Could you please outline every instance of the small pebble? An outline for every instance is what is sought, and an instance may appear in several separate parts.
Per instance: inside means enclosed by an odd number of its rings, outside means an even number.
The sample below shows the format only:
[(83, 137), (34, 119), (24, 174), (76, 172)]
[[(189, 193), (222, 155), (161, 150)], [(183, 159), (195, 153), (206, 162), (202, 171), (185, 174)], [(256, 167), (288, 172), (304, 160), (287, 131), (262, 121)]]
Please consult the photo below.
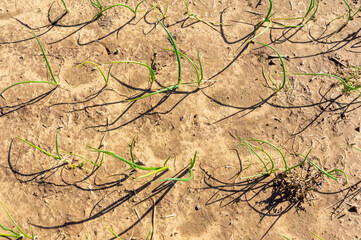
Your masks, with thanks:
[(197, 204), (195, 208), (196, 211), (200, 210), (201, 207), (200, 204)]

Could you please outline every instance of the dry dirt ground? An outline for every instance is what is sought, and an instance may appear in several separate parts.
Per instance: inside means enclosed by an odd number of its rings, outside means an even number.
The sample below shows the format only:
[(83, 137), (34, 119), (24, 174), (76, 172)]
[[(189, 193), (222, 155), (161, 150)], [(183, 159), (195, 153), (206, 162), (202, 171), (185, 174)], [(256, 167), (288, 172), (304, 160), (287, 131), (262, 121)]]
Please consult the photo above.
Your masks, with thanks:
[[(361, 147), (359, 91), (346, 92), (340, 80), (332, 77), (301, 75), (295, 73), (326, 73), (336, 75), (355, 86), (360, 84), (359, 71), (349, 65), (361, 66), (360, 55), (361, 51), (360, 12), (343, 29), (339, 28), (347, 21), (348, 9), (343, 0), (319, 1), (319, 10), (304, 27), (286, 28), (275, 24), (266, 30), (267, 22), (257, 32), (265, 31), (256, 41), (271, 45), (282, 55), (288, 80), (284, 89), (276, 92), (270, 81), (270, 76), (279, 85), (283, 79), (280, 61), (273, 50), (256, 43), (246, 47), (246, 42), (268, 12), (269, 1), (247, 0), (243, 1), (223, 0), (187, 1), (190, 12), (207, 21), (221, 24), (216, 26), (187, 17), (184, 1), (170, 0), (166, 18), (162, 20), (174, 38), (179, 50), (193, 60), (198, 67), (197, 49), (203, 65), (204, 80), (199, 87), (195, 84), (181, 86), (174, 91), (168, 91), (135, 101), (127, 99), (176, 84), (178, 68), (175, 53), (163, 49), (173, 47), (167, 34), (154, 17), (163, 18), (152, 8), (157, 2), (148, 0), (140, 5), (136, 18), (129, 9), (120, 6), (110, 9), (92, 21), (97, 9), (88, 0), (66, 1), (71, 10), (66, 14), (61, 1), (19, 0), (0, 0), (0, 91), (17, 82), (33, 80), (53, 81), (31, 27), (39, 37), (59, 86), (35, 83), (18, 85), (4, 92), (0, 102), (0, 198), (16, 222), (28, 233), (30, 225), (38, 239), (116, 239), (107, 227), (124, 239), (146, 239), (150, 230), (152, 239), (315, 239), (311, 232), (325, 239), (360, 239), (360, 208), (361, 152), (349, 146)], [(258, 139), (270, 142), (282, 151), (290, 167), (300, 163), (311, 149), (308, 158), (324, 170), (341, 169), (347, 173), (349, 184), (341, 173), (335, 175), (336, 181), (324, 175), (316, 179), (303, 179), (307, 175), (319, 176), (317, 169), (307, 163), (288, 173), (291, 186), (282, 181), (281, 171), (285, 168), (280, 154), (267, 144), (252, 143), (267, 150), (279, 170), (271, 174), (247, 179), (246, 177), (266, 172), (259, 159), (253, 154), (253, 164), (247, 169), (251, 160), (250, 154), (237, 135), (244, 139)], [(131, 179), (129, 165), (107, 154), (100, 168), (88, 163), (81, 167), (82, 159), (65, 153), (71, 152), (98, 163), (103, 157), (86, 146), (100, 147), (127, 159), (131, 159), (129, 148), (135, 135), (134, 158), (149, 167), (161, 166), (169, 156), (169, 171), (141, 179)], [(296, 24), (301, 20), (291, 21), (277, 18), (303, 17), (310, 1), (274, 0), (271, 19), (279, 23)], [(93, 65), (76, 66), (85, 61), (97, 62), (107, 76), (110, 61), (147, 61), (155, 71), (156, 80), (149, 90), (149, 69), (135, 64), (114, 63), (106, 88), (102, 75)], [(60, 153), (69, 163), (58, 161), (16, 138), (22, 138), (56, 155), (55, 139), (57, 131)], [(197, 78), (193, 66), (182, 56), (182, 82), (195, 82)], [(178, 181), (156, 182), (152, 180), (174, 177), (189, 178), (189, 161), (197, 150), (193, 180), (188, 182)], [(307, 202), (290, 193), (292, 185), (302, 185), (313, 184), (310, 189), (301, 188), (297, 194), (307, 191)], [(17, 229), (0, 207), (0, 224), (11, 229)], [(353, 13), (360, 7), (361, 2), (348, 0)], [(266, 155), (254, 147), (270, 169), (271, 164)], [(120, 2), (105, 0), (101, 3), (106, 7)], [(158, 1), (158, 7), (164, 11), (167, 1)], [(131, 176), (140, 176), (148, 172), (139, 170)], [(121, 1), (133, 7), (137, 1)]]

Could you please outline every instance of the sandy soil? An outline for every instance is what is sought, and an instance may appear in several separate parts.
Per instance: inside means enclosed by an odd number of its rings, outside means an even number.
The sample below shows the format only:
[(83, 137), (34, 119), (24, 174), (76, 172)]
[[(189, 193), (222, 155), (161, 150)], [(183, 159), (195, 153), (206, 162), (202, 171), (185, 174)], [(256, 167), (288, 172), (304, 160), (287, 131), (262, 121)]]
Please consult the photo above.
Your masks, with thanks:
[[(107, 87), (99, 71), (89, 64), (77, 68), (78, 64), (88, 60), (99, 64), (107, 75), (110, 61), (139, 61), (151, 63), (157, 77), (152, 90), (176, 84), (178, 69), (175, 54), (164, 49), (172, 46), (166, 33), (154, 18), (162, 18), (152, 7), (155, 1), (147, 1), (140, 5), (137, 17), (126, 7), (114, 7), (92, 21), (97, 10), (88, 0), (67, 1), (70, 11), (66, 14), (60, 1), (18, 0), (1, 0), (0, 5), (0, 91), (17, 82), (33, 80), (53, 81), (31, 29), (38, 35), (59, 85), (58, 89), (48, 84), (22, 84), (7, 90), (0, 102), (0, 182), (0, 198), (14, 219), (28, 234), (30, 225), (39, 239), (115, 239), (108, 227), (124, 239), (145, 239), (151, 229), (153, 239), (287, 239), (317, 239), (311, 232), (325, 239), (360, 239), (360, 153), (348, 145), (361, 146), (359, 92), (344, 93), (344, 88), (339, 79), (323, 76), (302, 76), (295, 73), (329, 73), (345, 79), (354, 71), (356, 87), (360, 82), (359, 72), (344, 66), (361, 66), (360, 55), (361, 50), (360, 13), (341, 30), (335, 33), (347, 19), (347, 6), (342, 0), (330, 1), (321, 0), (315, 17), (302, 28), (284, 28), (275, 24), (256, 40), (275, 47), (283, 57), (289, 82), (278, 93), (265, 78), (271, 76), (278, 83), (282, 82), (282, 67), (274, 51), (259, 44), (251, 44), (245, 49), (245, 41), (268, 11), (269, 1), (246, 0), (188, 1), (190, 11), (202, 19), (224, 25), (212, 26), (187, 17), (184, 3), (180, 0), (170, 0), (167, 16), (163, 21), (173, 36), (179, 49), (197, 64), (197, 48), (200, 52), (205, 78), (199, 89), (196, 84), (180, 86), (176, 91), (157, 94), (131, 103), (128, 98), (149, 93), (149, 71), (143, 66), (132, 64), (113, 64)], [(277, 179), (282, 169), (270, 175), (248, 179), (240, 178), (264, 172), (261, 162), (254, 157), (252, 166), (246, 170), (251, 156), (236, 135), (246, 139), (261, 139), (278, 146), (285, 156), (289, 166), (297, 165), (312, 148), (309, 158), (325, 170), (340, 169), (348, 173), (349, 185), (341, 174), (336, 181), (324, 176), (308, 197), (309, 201), (301, 203), (290, 197)], [(134, 157), (148, 166), (161, 166), (170, 155), (169, 171), (141, 179), (131, 179), (128, 165), (108, 155), (100, 167), (87, 163), (82, 167), (70, 167), (82, 163), (79, 157), (68, 157), (69, 164), (53, 159), (16, 138), (21, 137), (55, 155), (56, 131), (60, 150), (80, 155), (99, 163), (102, 157), (86, 146), (100, 147), (130, 160), (129, 147), (135, 134)], [(297, 22), (276, 19), (304, 16), (310, 1), (274, 1), (272, 18), (277, 22), (297, 24)], [(189, 182), (153, 182), (153, 180), (176, 176), (188, 179), (189, 162), (197, 150), (193, 179)], [(186, 59), (182, 58), (182, 82), (196, 82), (195, 71)], [(15, 226), (0, 207), (0, 225), (16, 230)], [(284, 168), (282, 159), (276, 150), (267, 148), (274, 160), (276, 168)], [(298, 174), (315, 173), (316, 169), (306, 164), (297, 169)], [(349, 1), (353, 11), (360, 7), (360, 1)], [(104, 6), (111, 6), (119, 1), (102, 1)], [(164, 10), (166, 1), (158, 1), (158, 6)], [(133, 176), (141, 176), (145, 171), (136, 171)], [(123, 1), (133, 7), (136, 1)]]

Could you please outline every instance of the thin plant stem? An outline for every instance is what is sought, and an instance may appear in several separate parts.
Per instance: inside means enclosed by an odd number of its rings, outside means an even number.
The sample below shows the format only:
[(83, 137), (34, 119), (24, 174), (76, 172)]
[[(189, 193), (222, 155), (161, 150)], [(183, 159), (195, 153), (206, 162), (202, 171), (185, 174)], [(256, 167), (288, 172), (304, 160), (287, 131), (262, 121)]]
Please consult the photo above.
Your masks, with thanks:
[(179, 54), (180, 56), (178, 49), (172, 36), (168, 30), (162, 22), (157, 18), (156, 18), (157, 20), (161, 25), (168, 35), (172, 44), (174, 48), (174, 50), (176, 54), (178, 65), (178, 81), (177, 85), (179, 85), (181, 82), (181, 65), (180, 58)]
[(287, 80), (286, 73), (286, 71), (282, 56), (280, 54), (276, 49), (269, 45), (264, 43), (258, 42), (254, 42), (260, 44), (269, 48), (273, 50), (277, 55), (280, 60), (282, 68), (283, 74), (283, 80), (282, 84), (277, 87), (276, 92), (277, 92), (284, 88), (285, 85)]
[(197, 150), (191, 160), (191, 161), (189, 169), (190, 176), (189, 177), (185, 179), (179, 178), (168, 178), (154, 181), (154, 182), (169, 181), (182, 181), (187, 182), (191, 180), (192, 180), (193, 176), (193, 172), (192, 170), (195, 164), (197, 154)]
[(16, 237), (19, 238), (23, 236), (29, 239), (34, 239), (34, 234), (31, 228), (31, 236), (26, 234), (19, 226), (15, 221), (7, 210), (5, 206), (1, 200), (0, 201), (0, 202), (7, 215), (12, 222), (15, 226), (20, 232), (22, 234), (17, 233), (11, 229), (5, 228), (1, 225), (0, 226), (3, 230), (9, 231), (13, 233), (15, 235), (4, 234), (0, 234), (0, 236)]
[(68, 11), (69, 13), (69, 10), (64, 0), (61, 0), (62, 3), (67, 13)]

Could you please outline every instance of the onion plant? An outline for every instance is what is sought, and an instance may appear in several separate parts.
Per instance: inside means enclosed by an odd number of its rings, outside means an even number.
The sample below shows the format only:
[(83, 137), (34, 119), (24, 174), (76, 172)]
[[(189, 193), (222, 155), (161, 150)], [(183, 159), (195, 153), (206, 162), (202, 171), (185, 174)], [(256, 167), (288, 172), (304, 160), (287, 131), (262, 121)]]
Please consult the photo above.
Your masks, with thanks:
[(355, 150), (361, 151), (361, 149), (357, 147), (353, 144), (348, 145), (352, 148), (357, 149)]
[[(277, 92), (284, 88), (285, 85), (287, 80), (286, 73), (286, 71), (282, 56), (280, 54), (275, 48), (267, 44), (259, 42), (253, 42), (264, 46), (265, 46), (273, 50), (277, 55), (280, 60), (282, 68), (283, 74), (283, 81), (279, 84), (278, 84), (273, 80), (271, 76), (269, 76), (269, 79), (272, 83), (275, 88), (276, 93)], [(264, 73), (263, 71), (264, 78), (265, 77), (267, 79)]]
[(48, 68), (53, 81), (38, 81), (34, 80), (28, 81), (19, 82), (7, 87), (3, 90), (0, 92), (0, 96), (5, 99), (5, 98), (3, 95), (4, 92), (13, 87), (21, 84), (30, 83), (44, 83), (53, 85), (58, 86), (60, 86), (59, 85), (54, 75), (49, 62), (47, 58), (44, 50), (36, 34), (35, 34), (33, 30), (32, 31), (32, 32), (40, 47), (44, 58), (46, 62)]
[[(323, 73), (296, 73), (296, 75), (304, 75), (321, 76), (325, 76), (335, 78), (339, 80), (344, 87), (343, 92), (346, 93), (352, 91), (358, 91), (361, 95), (361, 89), (360, 91), (361, 85), (358, 85), (351, 81), (354, 78), (358, 75), (356, 71), (353, 71), (350, 76), (346, 77), (343, 78), (335, 75)], [(354, 68), (358, 70), (361, 70), (361, 68), (356, 66), (348, 66), (348, 68)]]
[[(202, 81), (204, 76), (203, 75), (203, 69), (199, 54), (199, 48), (197, 51), (198, 62), (199, 64), (199, 71), (198, 69), (194, 62), (186, 55), (180, 52), (178, 53), (182, 56), (188, 60), (191, 64), (194, 69), (195, 69), (197, 77), (197, 83), (199, 87)], [(169, 49), (163, 49), (165, 50), (175, 52), (175, 50)]]
[(161, 25), (168, 35), (172, 44), (174, 48), (174, 51), (176, 54), (178, 65), (178, 79), (177, 84), (170, 86), (154, 92), (147, 94), (137, 98), (129, 99), (129, 101), (134, 101), (142, 99), (159, 93), (165, 92), (176, 89), (181, 85), (181, 80), (182, 82), (181, 75), (181, 68), (180, 55), (178, 49), (174, 40), (172, 36), (168, 30), (162, 22), (157, 18), (156, 19)]
[(192, 170), (195, 164), (197, 153), (196, 151), (193, 157), (194, 158), (191, 158), (189, 170), (190, 175), (189, 177), (185, 179), (179, 178), (168, 178), (160, 180), (156, 180), (155, 182), (166, 181), (183, 181), (187, 182), (191, 180), (192, 180), (193, 176), (193, 172)]
[(100, 72), (104, 80), (106, 86), (107, 85), (108, 85), (110, 75), (110, 71), (113, 65), (114, 64), (111, 64), (108, 70), (108, 73), (106, 77), (104, 73), (102, 70), (99, 65), (95, 63), (90, 61), (85, 61), (87, 62), (84, 62), (78, 65), (78, 67), (80, 67), (85, 64), (91, 64), (95, 66)]
[(25, 233), (19, 226), (15, 221), (7, 210), (5, 206), (1, 200), (0, 199), (0, 203), (5, 211), (7, 215), (12, 222), (15, 226), (19, 232), (16, 232), (16, 231), (9, 228), (7, 228), (0, 224), (0, 228), (7, 233), (0, 233), (0, 236), (5, 237), (10, 237), (20, 239), (24, 238), (24, 237), (28, 239), (34, 239), (37, 237), (35, 237), (32, 229), (30, 226), (31, 234), (31, 235)]
[[(172, 44), (174, 49), (166, 49), (166, 50), (175, 52), (177, 60), (178, 66), (178, 79), (175, 85), (168, 86), (162, 89), (154, 91), (140, 97), (129, 99), (129, 101), (134, 101), (142, 99), (159, 93), (166, 92), (177, 89), (180, 85), (190, 85), (196, 83), (199, 87), (204, 77), (202, 63), (200, 57), (199, 49), (197, 52), (198, 63), (199, 67), (197, 67), (195, 63), (187, 56), (184, 54), (179, 52), (176, 44), (173, 37), (168, 30), (160, 20), (156, 18), (166, 32)], [(106, 77), (103, 71), (98, 64), (93, 62), (87, 61), (77, 65), (79, 67), (85, 64), (91, 64), (95, 66), (100, 72), (103, 78), (106, 86), (109, 82), (110, 71), (114, 63), (128, 63), (141, 65), (147, 67), (150, 73), (150, 85), (154, 84), (155, 78), (155, 73), (151, 66), (147, 63), (140, 62), (136, 61), (116, 61), (105, 63), (107, 64), (111, 64), (109, 68), (107, 76)], [(181, 73), (181, 65), (180, 56), (185, 57), (191, 64), (196, 71), (197, 79), (195, 82), (188, 82), (186, 83), (182, 82)]]
[(62, 3), (67, 13), (68, 11), (69, 13), (69, 9), (66, 4), (64, 0), (61, 0)]
[[(297, 20), (301, 19), (302, 20), (300, 24), (296, 25), (287, 25), (279, 23), (276, 23), (276, 24), (286, 28), (296, 28), (305, 26), (309, 21), (313, 19), (315, 15), (318, 10), (319, 6), (319, 0), (310, 0), (310, 3), (306, 12), (304, 16), (300, 17), (290, 18), (275, 18), (271, 19), (274, 21), (283, 20)], [(268, 1), (272, 2), (271, 0)]]
[(151, 171), (151, 172), (144, 175), (137, 177), (135, 177), (129, 176), (134, 179), (139, 179), (147, 177), (155, 174), (162, 171), (168, 170), (169, 168), (170, 167), (166, 166), (167, 163), (170, 158), (166, 159), (162, 167), (145, 167), (141, 165), (135, 163), (135, 161), (133, 153), (133, 149), (135, 138), (136, 137), (134, 137), (130, 146), (130, 152), (131, 160), (128, 160), (122, 157), (121, 157), (114, 153), (96, 148), (89, 146), (88, 147), (93, 150), (93, 151), (102, 153), (111, 156), (120, 160), (124, 162), (130, 166), (133, 170), (136, 170)]
[[(192, 65), (195, 69), (198, 74), (197, 75), (197, 81), (198, 87), (203, 79), (203, 70), (201, 61), (199, 55), (199, 50), (198, 53), (198, 58), (199, 66), (200, 70), (199, 71), (198, 70), (194, 63), (188, 57), (183, 54), (183, 55), (179, 52), (176, 44), (173, 37), (163, 23), (157, 18), (156, 18), (166, 32), (173, 46), (174, 50), (169, 50), (175, 52), (178, 64), (178, 79), (177, 84), (170, 86), (164, 88), (150, 93), (137, 98), (129, 99), (129, 101), (134, 101), (148, 97), (159, 93), (166, 92), (177, 89), (179, 86), (184, 85), (189, 85), (194, 83), (190, 82), (186, 83), (182, 82), (181, 73), (181, 66), (180, 55), (185, 56), (187, 60), (191, 62)], [(200, 71), (200, 75), (199, 77), (199, 72)]]
[(153, 4), (153, 9), (164, 18), (166, 18), (166, 15), (168, 11), (169, 5), (169, 0), (167, 0), (166, 7), (164, 11), (164, 14), (163, 11), (160, 9), (161, 8), (156, 5), (158, 4)]
[(107, 228), (117, 239), (122, 240), (122, 238), (121, 238), (114, 232), (108, 227)]
[(316, 234), (312, 232), (309, 232), (316, 237), (321, 240), (325, 240)]
[[(309, 21), (313, 19), (315, 15), (318, 10), (319, 4), (319, 0), (310, 0), (310, 3), (306, 12), (304, 16), (303, 17), (289, 18), (271, 18), (273, 17), (275, 13), (272, 13), (273, 7), (273, 1), (269, 0), (269, 7), (268, 11), (266, 15), (260, 23), (256, 26), (254, 31), (253, 32), (253, 37), (246, 42), (246, 43), (250, 43), (252, 41), (256, 38), (260, 36), (268, 30), (266, 29), (271, 28), (272, 24), (276, 24), (285, 28), (297, 28), (305, 26)], [(284, 20), (298, 20), (296, 19), (300, 19), (302, 20), (300, 24), (296, 25), (287, 25), (279, 23), (273, 21)], [(262, 28), (265, 23), (268, 23), (266, 27), (259, 33), (257, 33), (260, 28)]]
[[(361, 5), (352, 15), (352, 10), (350, 4), (345, 0), (343, 0), (346, 5), (348, 9), (348, 16), (346, 22), (339, 28), (338, 28), (334, 33), (340, 32), (339, 31), (349, 24), (349, 22), (351, 22), (354, 18), (361, 10)], [(330, 23), (335, 20), (339, 19), (344, 16), (345, 15), (341, 16), (332, 20)]]
[(97, 8), (98, 8), (99, 12), (92, 18), (95, 19), (103, 13), (108, 10), (114, 7), (120, 6), (125, 7), (131, 11), (135, 16), (136, 17), (138, 11), (138, 7), (139, 7), (141, 3), (145, 2), (147, 0), (143, 0), (138, 3), (134, 9), (131, 7), (125, 4), (115, 4), (105, 8), (103, 6), (100, 2), (99, 0), (94, 0), (96, 1), (90, 0), (91, 3)]
[[(61, 156), (59, 149), (58, 140), (58, 133), (56, 133), (55, 146), (55, 148), (56, 154), (52, 154), (45, 150), (23, 139), (18, 137), (17, 139), (18, 139), (31, 146), (39, 150), (45, 154), (55, 159), (55, 160), (59, 160), (64, 162), (69, 163), (69, 162), (66, 157)], [(86, 158), (76, 154), (69, 152), (62, 151), (65, 153), (74, 156), (78, 157), (94, 165), (99, 167), (102, 165), (103, 161), (103, 160), (99, 163), (101, 164), (96, 164), (96, 163)], [(84, 165), (83, 163), (82, 165)]]
[[(167, 158), (164, 163), (162, 167), (146, 167), (135, 163), (135, 161), (133, 153), (133, 149), (135, 138), (136, 137), (134, 137), (130, 146), (130, 155), (131, 159), (129, 160), (126, 159), (116, 154), (109, 151), (103, 150), (89, 146), (88, 147), (94, 151), (97, 152), (105, 154), (111, 156), (124, 162), (130, 166), (132, 170), (138, 171), (136, 170), (150, 171), (149, 173), (142, 175), (138, 177), (135, 177), (129, 176), (133, 179), (138, 179), (145, 178), (158, 173), (169, 169), (169, 166), (167, 166), (167, 162), (169, 161), (170, 157)], [(190, 181), (193, 177), (193, 172), (192, 170), (194, 166), (196, 158), (197, 152), (196, 152), (191, 162), (189, 169), (190, 177), (186, 179), (176, 178), (169, 178), (161, 180), (157, 180), (156, 182), (161, 181), (169, 181), (167, 180), (176, 181)]]
[[(262, 164), (265, 170), (263, 173), (251, 176), (244, 178), (252, 178), (261, 176), (266, 175), (271, 175), (277, 171), (281, 171), (282, 173), (286, 173), (290, 171), (303, 165), (307, 161), (317, 169), (323, 174), (324, 174), (330, 178), (337, 181), (336, 174), (341, 173), (344, 177), (348, 183), (348, 179), (346, 174), (343, 170), (335, 169), (328, 171), (323, 170), (323, 169), (309, 159), (308, 156), (310, 154), (311, 150), (305, 155), (299, 154), (305, 159), (300, 163), (292, 167), (288, 167), (288, 166), (285, 156), (281, 150), (276, 146), (266, 141), (253, 139), (247, 141), (236, 135), (239, 140), (241, 140), (240, 144), (246, 147), (250, 154), (251, 159), (249, 164), (243, 171), (251, 167), (253, 160), (253, 155), (255, 155)], [(263, 148), (250, 142), (256, 142), (264, 144), (272, 148), (277, 151), (280, 155), (284, 164), (284, 168), (276, 168), (275, 166), (274, 159), (268, 151)], [(256, 150), (260, 151), (267, 156), (268, 162), (263, 158), (261, 156)], [(272, 166), (268, 167), (269, 163)]]

